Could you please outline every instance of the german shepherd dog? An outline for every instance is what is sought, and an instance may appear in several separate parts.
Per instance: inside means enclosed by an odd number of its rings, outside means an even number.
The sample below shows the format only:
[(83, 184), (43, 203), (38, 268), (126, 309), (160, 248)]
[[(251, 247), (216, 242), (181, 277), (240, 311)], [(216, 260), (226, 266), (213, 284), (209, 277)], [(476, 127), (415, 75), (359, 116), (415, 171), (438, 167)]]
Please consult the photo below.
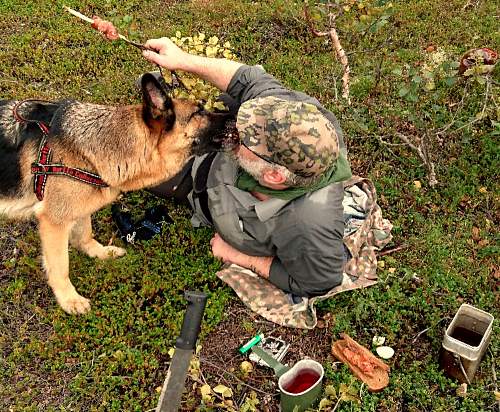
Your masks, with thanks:
[(69, 101), (46, 103), (27, 101), (16, 108), (22, 118), (40, 121), (50, 125), (46, 138), (52, 152), (52, 162), (89, 171), (99, 176), (108, 186), (99, 187), (64, 176), (47, 176), (42, 200), (38, 199), (33, 188), (32, 162), (36, 162), (43, 135), (35, 123), (18, 123), (14, 117), (16, 101), (8, 100), (0, 101), (0, 214), (12, 218), (28, 218), (34, 215), (38, 220), (44, 267), (51, 287), (60, 306), (68, 313), (84, 313), (90, 310), (90, 301), (78, 294), (69, 278), (68, 243), (92, 257), (103, 259), (125, 255), (125, 249), (113, 246), (103, 246), (92, 237), (91, 214), (115, 200), (120, 193), (155, 185), (175, 175), (192, 155), (228, 148), (235, 142), (225, 135), (233, 118), (227, 114), (209, 113), (191, 101), (170, 98), (166, 89), (150, 74), (145, 74), (141, 81), (143, 105), (108, 106)]

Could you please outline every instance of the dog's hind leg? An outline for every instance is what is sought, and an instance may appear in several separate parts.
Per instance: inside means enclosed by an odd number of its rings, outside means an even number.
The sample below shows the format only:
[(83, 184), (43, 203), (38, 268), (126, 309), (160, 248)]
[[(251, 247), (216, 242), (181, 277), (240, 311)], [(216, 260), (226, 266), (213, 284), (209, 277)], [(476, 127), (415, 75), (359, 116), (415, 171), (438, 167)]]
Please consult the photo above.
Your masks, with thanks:
[(69, 266), (68, 243), (71, 224), (66, 224), (60, 225), (52, 223), (45, 215), (39, 216), (39, 229), (42, 246), (44, 263), (45, 268), (48, 278), (48, 283), (51, 287), (59, 304), (65, 312), (72, 314), (89, 312), (90, 307), (90, 301), (77, 293), (69, 278)]
[(72, 229), (70, 235), (70, 244), (74, 247), (85, 253), (91, 257), (96, 257), (100, 259), (105, 259), (123, 256), (126, 254), (126, 250), (122, 248), (114, 246), (104, 246), (95, 240), (92, 235), (91, 220), (90, 214), (77, 220)]

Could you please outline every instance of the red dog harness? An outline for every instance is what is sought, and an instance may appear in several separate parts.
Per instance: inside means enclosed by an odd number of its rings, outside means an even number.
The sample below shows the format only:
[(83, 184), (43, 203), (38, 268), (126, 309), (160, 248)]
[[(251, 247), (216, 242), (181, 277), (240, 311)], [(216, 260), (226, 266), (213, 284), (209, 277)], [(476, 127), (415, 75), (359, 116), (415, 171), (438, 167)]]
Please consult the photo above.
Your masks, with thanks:
[(28, 119), (21, 116), (18, 112), (19, 107), (24, 103), (30, 101), (41, 101), (31, 99), (17, 102), (13, 109), (13, 115), (16, 121), (20, 123), (25, 123), (29, 122), (36, 123), (42, 132), (43, 136), (39, 146), (37, 162), (32, 163), (31, 168), (31, 173), (34, 174), (34, 192), (38, 200), (42, 201), (44, 197), (44, 193), (48, 175), (63, 175), (88, 184), (99, 187), (109, 187), (98, 175), (82, 169), (69, 167), (59, 163), (51, 163), (52, 151), (47, 142), (47, 138), (49, 134), (49, 129), (46, 124), (40, 121)]

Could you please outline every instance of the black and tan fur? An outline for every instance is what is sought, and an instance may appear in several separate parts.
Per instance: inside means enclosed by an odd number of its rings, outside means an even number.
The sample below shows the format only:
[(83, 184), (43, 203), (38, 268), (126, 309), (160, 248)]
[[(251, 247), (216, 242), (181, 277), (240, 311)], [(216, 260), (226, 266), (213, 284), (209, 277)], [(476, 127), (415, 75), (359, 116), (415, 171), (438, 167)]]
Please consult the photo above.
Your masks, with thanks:
[(152, 75), (144, 75), (142, 81), (143, 105), (107, 106), (68, 101), (45, 104), (27, 102), (18, 110), (25, 118), (41, 120), (51, 125), (48, 142), (53, 152), (52, 162), (59, 162), (71, 167), (78, 167), (98, 174), (110, 187), (100, 188), (62, 176), (48, 176), (43, 201), (38, 201), (33, 191), (33, 176), (29, 167), (36, 160), (41, 134), (35, 124), (20, 124), (13, 119), (12, 111), (15, 101), (0, 101), (0, 214), (12, 218), (29, 218), (34, 216), (38, 219), (44, 265), (50, 285), (62, 309), (69, 313), (86, 313), (90, 307), (90, 301), (78, 294), (69, 278), (68, 243), (90, 256), (102, 259), (124, 255), (126, 250), (113, 246), (103, 246), (92, 237), (91, 214), (115, 200), (120, 192), (140, 189), (160, 183), (177, 173), (191, 155), (219, 149), (223, 143), (223, 133), (228, 120), (228, 115), (207, 113), (190, 101), (171, 99)]

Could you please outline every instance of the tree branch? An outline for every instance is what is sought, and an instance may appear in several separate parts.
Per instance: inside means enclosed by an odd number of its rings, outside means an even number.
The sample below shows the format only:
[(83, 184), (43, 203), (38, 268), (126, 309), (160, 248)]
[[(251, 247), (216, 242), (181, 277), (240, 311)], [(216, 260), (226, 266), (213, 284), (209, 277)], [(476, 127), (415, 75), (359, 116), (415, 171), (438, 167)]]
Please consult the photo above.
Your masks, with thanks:
[[(335, 20), (338, 15), (339, 14), (329, 13), (329, 31), (320, 31), (315, 28), (311, 18), (307, 4), (304, 7), (304, 12), (306, 21), (313, 35), (317, 37), (321, 37), (330, 36), (336, 56), (342, 65), (344, 73), (342, 78), (343, 84), (343, 90), (342, 95), (347, 101), (349, 105), (351, 103), (349, 91), (350, 83), (350, 69), (347, 56), (341, 44), (335, 25)], [(335, 5), (328, 3), (328, 7), (334, 7)]]
[(335, 49), (336, 54), (342, 65), (343, 66), (344, 74), (342, 78), (343, 82), (343, 91), (342, 95), (347, 101), (350, 106), (350, 102), (351, 104), (349, 92), (350, 82), (350, 69), (347, 57), (345, 52), (341, 45), (336, 29), (333, 27), (331, 27), (329, 34)]
[(400, 138), (404, 142), (413, 150), (416, 152), (423, 162), (427, 169), (428, 173), (428, 182), (431, 187), (435, 186), (438, 182), (436, 176), (435, 170), (435, 166), (428, 151), (427, 146), (427, 140), (430, 138), (427, 134), (420, 139), (418, 146), (413, 143), (410, 138), (403, 134), (396, 131), (396, 136)]

